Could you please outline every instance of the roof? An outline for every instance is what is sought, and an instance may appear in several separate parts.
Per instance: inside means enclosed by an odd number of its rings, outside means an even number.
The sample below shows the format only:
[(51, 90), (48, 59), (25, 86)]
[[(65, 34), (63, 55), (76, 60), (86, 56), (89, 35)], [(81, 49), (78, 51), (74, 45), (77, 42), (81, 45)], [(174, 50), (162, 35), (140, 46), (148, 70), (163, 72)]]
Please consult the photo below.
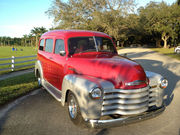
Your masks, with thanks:
[(101, 36), (110, 37), (106, 34), (101, 32), (94, 31), (82, 30), (54, 30), (47, 32), (42, 35), (42, 37), (47, 36), (58, 36), (69, 37), (67, 38), (71, 37), (84, 36)]

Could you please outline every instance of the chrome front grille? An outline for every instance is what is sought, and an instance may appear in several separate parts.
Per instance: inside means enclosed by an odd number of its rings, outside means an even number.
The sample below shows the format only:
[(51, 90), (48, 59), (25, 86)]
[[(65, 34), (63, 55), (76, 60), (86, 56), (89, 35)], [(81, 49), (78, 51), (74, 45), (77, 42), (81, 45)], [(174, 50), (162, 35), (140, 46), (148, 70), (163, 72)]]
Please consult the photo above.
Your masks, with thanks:
[(104, 90), (103, 102), (102, 107), (102, 116), (107, 115), (116, 114), (125, 115), (129, 115), (138, 114), (147, 111), (149, 107), (154, 105), (156, 104), (157, 94), (157, 88), (150, 88), (149, 86), (144, 88), (139, 89), (127, 90), (118, 89), (108, 90)]

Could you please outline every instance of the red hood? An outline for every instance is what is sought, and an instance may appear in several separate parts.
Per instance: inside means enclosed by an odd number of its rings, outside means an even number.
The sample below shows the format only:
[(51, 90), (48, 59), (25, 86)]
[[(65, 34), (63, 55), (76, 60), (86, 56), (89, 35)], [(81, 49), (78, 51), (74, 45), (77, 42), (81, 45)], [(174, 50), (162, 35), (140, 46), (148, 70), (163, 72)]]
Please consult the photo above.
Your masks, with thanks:
[(69, 58), (70, 68), (74, 70), (77, 74), (81, 74), (85, 75), (92, 76), (100, 78), (111, 81), (115, 86), (115, 88), (130, 89), (132, 89), (145, 87), (148, 85), (145, 83), (140, 85), (132, 86), (125, 86), (125, 83), (127, 83), (139, 80), (146, 82), (146, 76), (144, 71), (142, 67), (137, 63), (129, 59), (119, 56), (114, 56), (106, 54), (102, 54), (100, 55), (82, 55), (74, 56), (71, 58)]

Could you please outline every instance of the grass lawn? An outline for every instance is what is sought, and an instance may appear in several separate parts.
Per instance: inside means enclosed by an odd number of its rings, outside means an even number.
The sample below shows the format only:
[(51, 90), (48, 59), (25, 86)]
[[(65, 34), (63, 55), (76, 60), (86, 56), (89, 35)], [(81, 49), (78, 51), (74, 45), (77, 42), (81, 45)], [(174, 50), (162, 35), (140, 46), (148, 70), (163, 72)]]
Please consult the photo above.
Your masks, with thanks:
[[(8, 58), (13, 56), (18, 57), (24, 56), (35, 55), (37, 54), (37, 50), (33, 47), (17, 47), (19, 46), (15, 47), (15, 48), (19, 49), (16, 51), (12, 51), (12, 47), (8, 46), (0, 46), (0, 58)], [(21, 51), (22, 48), (23, 51)]]
[[(37, 54), (37, 50), (33, 47), (14, 47), (17, 48), (17, 51), (12, 51), (12, 47), (8, 46), (4, 47), (5, 46), (0, 46), (0, 58), (11, 58), (12, 56), (16, 57), (20, 57), (25, 56), (35, 55)], [(15, 62), (20, 61), (29, 60), (31, 59), (35, 59), (35, 57), (31, 57), (33, 58), (16, 59), (15, 58)], [(20, 66), (26, 64), (31, 64), (34, 62), (28, 62), (24, 63), (16, 64), (15, 67), (18, 66)], [(9, 68), (12, 66), (10, 65), (0, 65), (0, 69), (5, 68)], [(25, 69), (35, 67), (33, 66), (30, 66), (22, 68), (18, 69), (15, 69), (15, 71)], [(0, 61), (0, 64), (5, 63), (11, 63), (11, 60), (8, 60), (4, 61)], [(10, 70), (6, 71), (0, 71), (0, 74), (4, 74), (5, 73), (10, 72)]]
[(180, 59), (180, 54), (178, 54), (174, 53), (174, 48), (167, 49), (165, 48), (152, 48), (152, 50), (160, 53), (171, 57), (174, 58), (178, 59), (179, 61)]
[(0, 81), (0, 105), (4, 104), (20, 96), (24, 95), (29, 92), (39, 87), (36, 79), (34, 75), (34, 73), (30, 73), (26, 74), (10, 78), (3, 80)]

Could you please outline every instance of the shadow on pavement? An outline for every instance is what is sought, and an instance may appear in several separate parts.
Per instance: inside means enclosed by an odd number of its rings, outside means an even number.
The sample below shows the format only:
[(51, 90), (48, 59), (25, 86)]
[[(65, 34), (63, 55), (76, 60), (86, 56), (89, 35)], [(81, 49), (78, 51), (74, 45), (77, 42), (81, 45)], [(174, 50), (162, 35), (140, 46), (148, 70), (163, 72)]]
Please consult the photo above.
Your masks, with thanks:
[(119, 54), (123, 56), (125, 53), (127, 57), (131, 59), (134, 58), (142, 57), (143, 56), (156, 53), (157, 52), (151, 51), (148, 51), (144, 52), (138, 52), (140, 53), (135, 52), (123, 53), (119, 52)]
[(143, 59), (138, 59), (143, 57), (150, 54), (152, 55), (156, 53), (157, 52), (151, 51), (145, 51), (147, 52), (142, 52), (136, 53), (138, 52), (133, 52), (127, 53), (127, 57), (134, 60), (140, 64), (145, 69), (143, 70), (154, 72), (160, 74), (168, 80), (168, 86), (165, 90), (165, 96), (167, 97), (165, 101), (165, 104), (168, 106), (172, 101), (174, 96), (173, 92), (176, 86), (176, 85), (180, 79), (180, 76), (179, 76), (175, 74), (169, 70), (168, 69), (172, 67), (176, 67), (180, 66), (180, 63), (176, 63), (170, 64), (169, 65), (157, 60)]
[[(165, 101), (166, 105), (168, 106), (172, 101), (174, 96), (173, 92), (175, 88), (177, 83), (180, 79), (180, 76), (179, 76), (175, 74), (169, 70), (168, 69), (169, 66), (171, 66), (173, 65), (162, 65), (164, 64), (160, 61), (155, 60), (139, 59), (134, 60), (136, 61), (140, 64), (141, 64), (143, 68), (147, 71), (150, 71), (160, 74), (167, 79), (169, 84), (167, 88), (165, 90), (165, 96), (167, 97)], [(177, 66), (178, 65), (180, 64), (178, 63), (174, 63), (173, 66)]]

